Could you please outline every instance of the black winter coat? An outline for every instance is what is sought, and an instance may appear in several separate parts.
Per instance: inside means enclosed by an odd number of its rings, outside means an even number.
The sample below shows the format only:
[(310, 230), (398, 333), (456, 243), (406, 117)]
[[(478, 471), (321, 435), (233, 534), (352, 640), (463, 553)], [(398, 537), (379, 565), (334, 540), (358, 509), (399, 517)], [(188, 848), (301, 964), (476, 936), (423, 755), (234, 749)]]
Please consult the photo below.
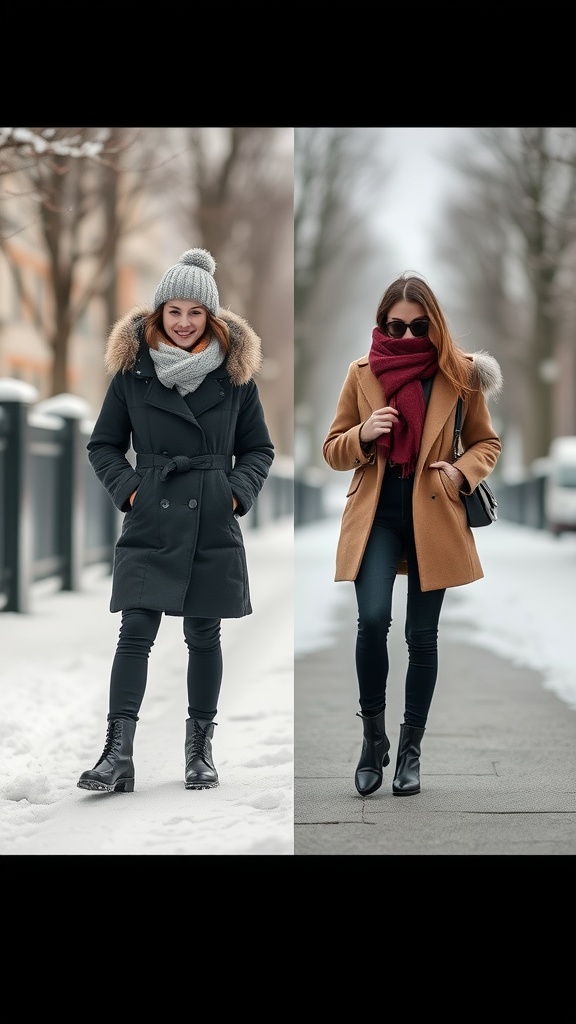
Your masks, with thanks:
[[(125, 514), (115, 552), (110, 608), (112, 612), (133, 608), (159, 610), (171, 615), (236, 618), (252, 613), (244, 541), (238, 518), (249, 511), (268, 475), (275, 454), (253, 375), (261, 366), (260, 340), (246, 320), (222, 308), (217, 315), (229, 325), (232, 349), (223, 365), (208, 374), (197, 390), (184, 396), (160, 383), (142, 332), (143, 307), (135, 308), (112, 327), (106, 351), (106, 366), (113, 375), (87, 447), (90, 463), (118, 509)], [(131, 447), (136, 457), (134, 466), (127, 456)], [(240, 502), (233, 513), (232, 495)], [(138, 490), (131, 508), (129, 496)]]

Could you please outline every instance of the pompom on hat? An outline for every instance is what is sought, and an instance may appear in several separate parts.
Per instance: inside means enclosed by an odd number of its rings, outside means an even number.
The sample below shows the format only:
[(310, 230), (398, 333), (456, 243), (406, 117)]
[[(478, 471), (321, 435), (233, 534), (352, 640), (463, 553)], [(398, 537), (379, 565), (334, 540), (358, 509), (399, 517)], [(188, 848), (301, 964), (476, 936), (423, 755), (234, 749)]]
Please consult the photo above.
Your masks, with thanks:
[(166, 271), (156, 290), (154, 300), (154, 310), (167, 301), (171, 300), (184, 299), (200, 303), (206, 307), (213, 315), (217, 315), (219, 307), (219, 294), (213, 277), (216, 267), (216, 262), (209, 251), (199, 248), (193, 248), (184, 252), (177, 263)]

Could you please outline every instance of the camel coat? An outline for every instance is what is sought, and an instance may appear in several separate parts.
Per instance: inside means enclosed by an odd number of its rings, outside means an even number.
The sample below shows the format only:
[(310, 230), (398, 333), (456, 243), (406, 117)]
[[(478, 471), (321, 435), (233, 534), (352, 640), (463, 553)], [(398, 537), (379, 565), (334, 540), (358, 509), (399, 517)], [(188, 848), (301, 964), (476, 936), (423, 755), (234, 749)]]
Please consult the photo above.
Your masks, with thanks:
[[(422, 592), (454, 587), (477, 581), (484, 576), (472, 531), (467, 524), (465, 509), (457, 488), (443, 471), (428, 468), (435, 461), (453, 462), (453, 438), (457, 392), (439, 369), (434, 378), (426, 411), (419, 455), (415, 471), (413, 493), (414, 534)], [(350, 364), (339, 398), (335, 416), (323, 445), (324, 459), (333, 470), (353, 471), (347, 492), (337, 548), (335, 581), (353, 581), (357, 576), (374, 519), (386, 465), (385, 457), (373, 443), (367, 454), (360, 444), (360, 427), (375, 410), (387, 404), (380, 383), (371, 371), (367, 354)], [(477, 352), (470, 355), (472, 381), (478, 390), (464, 400), (461, 438), (465, 452), (456, 461), (467, 482), (461, 490), (470, 491), (493, 470), (501, 452), (501, 443), (493, 428), (487, 402), (489, 398), (498, 395), (502, 386), (502, 376), (498, 362), (489, 353)], [(403, 558), (397, 567), (400, 574), (407, 574), (407, 562)]]

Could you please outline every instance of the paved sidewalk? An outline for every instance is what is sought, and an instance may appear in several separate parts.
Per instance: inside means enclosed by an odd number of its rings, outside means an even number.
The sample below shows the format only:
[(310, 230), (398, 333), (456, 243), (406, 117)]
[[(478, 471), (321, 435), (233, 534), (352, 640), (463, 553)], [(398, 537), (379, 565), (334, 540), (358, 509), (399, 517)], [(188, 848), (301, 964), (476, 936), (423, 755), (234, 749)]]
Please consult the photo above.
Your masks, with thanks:
[(544, 687), (538, 673), (511, 663), (480, 647), (459, 643), (454, 625), (440, 625), (440, 672), (421, 755), (421, 794), (409, 797), (395, 797), (391, 790), (402, 711), (406, 653), (401, 617), (397, 615), (391, 629), (387, 729), (391, 741), (390, 760), (381, 790), (362, 799), (354, 787), (354, 773), (361, 747), (362, 723), (355, 713), (359, 710), (354, 663), (356, 615), (353, 587), (336, 614), (338, 630), (331, 647), (295, 658), (295, 855), (575, 855), (576, 846), (576, 714)]

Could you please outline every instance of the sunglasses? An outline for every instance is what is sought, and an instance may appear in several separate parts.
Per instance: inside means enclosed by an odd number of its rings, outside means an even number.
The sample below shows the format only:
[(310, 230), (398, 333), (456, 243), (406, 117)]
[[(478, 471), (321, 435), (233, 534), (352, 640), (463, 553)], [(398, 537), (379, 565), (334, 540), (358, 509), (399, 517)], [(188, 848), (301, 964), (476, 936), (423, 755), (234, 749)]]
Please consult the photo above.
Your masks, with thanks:
[(417, 318), (408, 323), (398, 319), (394, 319), (386, 322), (385, 326), (388, 336), (395, 339), (402, 338), (409, 328), (415, 338), (425, 337), (428, 334), (429, 322), (428, 318)]

